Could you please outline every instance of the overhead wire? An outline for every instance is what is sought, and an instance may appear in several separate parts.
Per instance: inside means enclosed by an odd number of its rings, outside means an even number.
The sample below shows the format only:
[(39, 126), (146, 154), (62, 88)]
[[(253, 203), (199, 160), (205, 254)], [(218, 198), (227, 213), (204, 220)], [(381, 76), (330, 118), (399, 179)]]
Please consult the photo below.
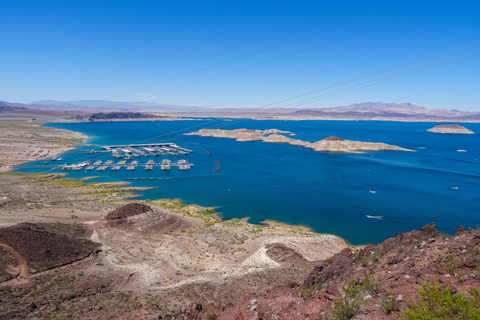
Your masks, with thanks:
[[(314, 97), (282, 106), (283, 108), (290, 107), (295, 107), (330, 97), (336, 95), (341, 94), (345, 90), (357, 87), (360, 87), (355, 90), (399, 78), (404, 76), (423, 71), (461, 60), (472, 57), (478, 55), (478, 53), (470, 56), (464, 56), (466, 55), (480, 51), (480, 49), (477, 49), (451, 57), (427, 64), (399, 72), (386, 76), (365, 82), (358, 84), (322, 95)], [(347, 93), (354, 90), (348, 90)], [(321, 96), (323, 98), (316, 99)], [(369, 84), (365, 86), (364, 84)]]
[[(132, 90), (127, 91), (107, 98), (107, 100), (113, 99), (127, 94), (132, 93), (158, 85), (182, 78), (220, 66), (262, 53), (275, 49), (297, 42), (334, 30), (338, 29), (344, 26), (350, 25), (359, 21), (367, 19), (370, 20), (386, 13), (387, 12), (398, 10), (398, 8), (394, 8), (379, 12), (373, 15), (369, 15), (366, 17), (354, 20), (349, 20), (348, 22), (344, 23), (331, 27), (325, 29), (305, 36), (300, 37), (280, 43), (261, 49), (236, 57), (217, 63), (191, 71), (163, 80)], [(405, 5), (400, 5), (401, 8)], [(210, 80), (208, 79), (203, 81)]]
[[(294, 105), (297, 106), (304, 102), (309, 103), (318, 100), (312, 100), (315, 99), (321, 100), (325, 96), (329, 97), (335, 95), (341, 94), (343, 92), (349, 92), (357, 89), (352, 89), (358, 87), (358, 89), (388, 81), (404, 76), (436, 67), (471, 57), (475, 55), (465, 57), (450, 61), (449, 60), (467, 55), (473, 53), (478, 52), (480, 49), (477, 49), (438, 61), (423, 65), (386, 76), (358, 84), (319, 96), (296, 102), (281, 107), (286, 107)], [(326, 90), (357, 81), (363, 79), (401, 68), (406, 66), (438, 57), (453, 52), (480, 44), (480, 42), (476, 42), (471, 44), (463, 46), (424, 58), (416, 60), (376, 72), (360, 77), (351, 80), (345, 81), (292, 97), (284, 99), (258, 107), (257, 109), (267, 108), (267, 107), (284, 102), (293, 100), (297, 98), (302, 97), (318, 92)], [(175, 136), (169, 136), (172, 133), (176, 133), (188, 130), (202, 125), (203, 124), (198, 124), (191, 127), (181, 129), (174, 132), (153, 137), (142, 141), (143, 142), (152, 140), (168, 136), (167, 141), (172, 141), (180, 138), (184, 136), (183, 134)], [(218, 120), (205, 128), (219, 128), (239, 123), (248, 120), (246, 119), (240, 119), (226, 123), (222, 120)], [(446, 61), (449, 62), (439, 64)], [(217, 125), (215, 122), (220, 122)], [(409, 71), (418, 70), (414, 72)], [(401, 74), (406, 73), (408, 74), (401, 75)], [(345, 91), (350, 88), (351, 90)]]
[(154, 95), (158, 95), (166, 93), (187, 87), (221, 77), (252, 68), (288, 57), (303, 53), (309, 51), (325, 46), (335, 43), (374, 31), (394, 24), (395, 23), (390, 23), (390, 24), (378, 27), (361, 32), (353, 34), (354, 35), (347, 36), (314, 46), (274, 58), (266, 60), (247, 66), (216, 75), (211, 77), (196, 81), (180, 86), (170, 89), (155, 93)]

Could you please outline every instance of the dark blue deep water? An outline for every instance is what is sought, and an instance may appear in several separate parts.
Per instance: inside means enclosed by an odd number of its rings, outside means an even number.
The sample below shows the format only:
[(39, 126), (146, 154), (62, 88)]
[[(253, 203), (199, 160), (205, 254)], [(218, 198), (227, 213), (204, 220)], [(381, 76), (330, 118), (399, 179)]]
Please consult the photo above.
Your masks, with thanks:
[[(259, 223), (267, 219), (308, 226), (317, 232), (336, 234), (355, 244), (378, 243), (389, 237), (435, 222), (439, 229), (451, 234), (461, 225), (475, 227), (480, 223), (480, 134), (471, 135), (437, 134), (425, 131), (439, 123), (418, 123), (363, 121), (304, 121), (204, 120), (194, 121), (121, 122), (52, 124), (48, 126), (83, 132), (93, 137), (86, 143), (101, 145), (165, 142), (172, 142), (195, 152), (187, 156), (154, 157), (157, 162), (164, 158), (175, 160), (185, 158), (195, 165), (189, 172), (174, 168), (168, 173), (157, 167), (149, 173), (141, 168), (127, 172), (124, 167), (119, 171), (69, 171), (70, 177), (77, 178), (102, 174), (102, 178), (92, 181), (130, 181), (133, 186), (152, 186), (156, 188), (139, 194), (139, 199), (179, 198), (188, 203), (217, 207), (225, 219), (250, 217), (252, 223)], [(295, 133), (295, 138), (312, 142), (334, 135), (351, 140), (382, 142), (416, 150), (416, 152), (379, 151), (356, 154), (340, 154), (317, 152), (311, 149), (284, 144), (263, 143), (259, 141), (239, 142), (232, 139), (181, 135), (207, 127), (263, 129), (277, 128)], [(100, 147), (80, 147), (62, 156), (68, 164), (89, 160), (106, 160), (112, 158), (110, 153), (85, 153), (86, 149), (100, 149)], [(18, 166), (17, 171), (28, 172), (61, 171), (52, 167), (53, 161), (46, 164), (41, 161)], [(480, 124), (464, 124), (468, 128), (480, 133)], [(214, 160), (221, 162), (221, 169), (212, 174), (211, 170), (217, 166)], [(173, 178), (168, 180), (151, 180), (150, 178)], [(144, 162), (152, 158), (133, 158)], [(148, 178), (143, 180), (126, 180), (129, 178)], [(202, 148), (211, 151), (210, 157)], [(458, 152), (459, 148), (468, 152)]]

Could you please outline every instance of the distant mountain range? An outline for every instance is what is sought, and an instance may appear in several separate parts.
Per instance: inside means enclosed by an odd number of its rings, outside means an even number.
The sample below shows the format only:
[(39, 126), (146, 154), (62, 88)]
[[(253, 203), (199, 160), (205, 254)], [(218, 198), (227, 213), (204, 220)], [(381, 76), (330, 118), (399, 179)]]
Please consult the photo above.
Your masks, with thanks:
[(102, 100), (86, 100), (68, 101), (44, 100), (25, 104), (0, 101), (0, 107), (24, 108), (23, 112), (27, 109), (88, 114), (99, 112), (146, 112), (158, 115), (192, 117), (216, 117), (270, 119), (285, 119), (302, 120), (306, 119), (345, 120), (387, 120), (410, 121), (480, 122), (480, 112), (471, 112), (443, 109), (429, 109), (409, 103), (391, 103), (373, 102), (357, 103), (352, 105), (329, 108), (232, 108), (214, 109), (203, 107), (171, 105), (148, 102), (121, 102)]
[(99, 110), (117, 111), (126, 110), (180, 110), (190, 110), (203, 109), (203, 107), (193, 106), (181, 106), (177, 105), (161, 104), (150, 102), (139, 101), (137, 102), (121, 102), (105, 100), (79, 100), (69, 101), (47, 100), (42, 100), (36, 101), (27, 104), (28, 107), (36, 109), (71, 111), (80, 111), (92, 112), (92, 110), (85, 110), (85, 108)]
[(429, 109), (409, 103), (403, 103), (399, 104), (395, 103), (369, 102), (359, 103), (347, 106), (343, 106), (331, 108), (297, 109), (293, 114), (300, 116), (331, 116), (335, 114), (339, 116), (378, 117), (418, 119), (422, 119), (441, 120), (442, 118), (451, 119), (460, 119), (466, 121), (480, 120), (480, 112), (469, 112), (452, 109), (453, 110), (443, 109)]

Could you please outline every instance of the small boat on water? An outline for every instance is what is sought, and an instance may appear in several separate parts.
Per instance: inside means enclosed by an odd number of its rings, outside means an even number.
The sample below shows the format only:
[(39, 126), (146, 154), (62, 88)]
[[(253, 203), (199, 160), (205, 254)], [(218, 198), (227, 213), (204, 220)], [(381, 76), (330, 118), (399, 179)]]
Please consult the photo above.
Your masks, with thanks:
[(376, 216), (366, 215), (367, 218), (376, 219), (383, 220), (383, 216)]

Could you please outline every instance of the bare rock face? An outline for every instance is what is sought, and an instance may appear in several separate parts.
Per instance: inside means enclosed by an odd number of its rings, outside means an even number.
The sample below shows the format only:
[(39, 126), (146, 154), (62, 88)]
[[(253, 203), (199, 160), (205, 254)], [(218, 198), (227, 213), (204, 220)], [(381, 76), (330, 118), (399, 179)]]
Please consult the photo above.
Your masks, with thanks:
[(145, 232), (164, 232), (189, 227), (189, 224), (184, 220), (165, 211), (156, 210), (146, 205), (134, 203), (130, 203), (108, 214), (106, 218), (108, 226), (128, 230), (135, 230)]
[(285, 143), (314, 149), (316, 151), (339, 152), (351, 152), (374, 151), (381, 150), (404, 151), (414, 151), (396, 146), (383, 143), (376, 143), (356, 141), (346, 140), (336, 136), (331, 136), (319, 141), (312, 143), (305, 141), (290, 138), (282, 134), (294, 135), (293, 133), (276, 129), (262, 130), (240, 129), (231, 130), (213, 129), (202, 129), (196, 132), (188, 133), (185, 135), (194, 135), (218, 137), (233, 138), (239, 141), (245, 141), (262, 140), (263, 142), (274, 143)]
[(31, 274), (47, 270), (74, 262), (85, 258), (96, 251), (98, 244), (86, 239), (86, 231), (81, 225), (42, 223), (44, 224), (22, 223), (17, 225), (0, 229), (0, 253), (8, 252), (8, 254), (0, 254), (0, 265), (3, 270), (0, 270), (0, 274), (5, 281), (9, 278), (7, 274), (15, 276), (19, 274), (27, 278)]
[(473, 131), (466, 128), (457, 124), (450, 124), (446, 125), (438, 125), (434, 127), (427, 130), (427, 131), (431, 132), (440, 133), (444, 133), (465, 134), (474, 134), (474, 132)]
[(266, 245), (266, 255), (274, 261), (284, 267), (286, 266), (290, 267), (299, 266), (303, 264), (306, 264), (307, 260), (297, 251), (281, 243), (272, 243)]
[[(354, 252), (347, 248), (329, 259), (319, 262), (302, 285), (287, 284), (260, 292), (247, 294), (235, 305), (221, 307), (216, 305), (217, 319), (333, 319), (332, 310), (335, 302), (345, 297), (345, 288), (349, 286), (360, 288), (361, 283), (369, 283), (369, 292), (357, 293), (357, 297), (361, 302), (353, 319), (398, 319), (402, 309), (407, 308), (409, 301), (417, 302), (420, 298), (418, 291), (422, 283), (430, 281), (439, 282), (443, 288), (451, 285), (452, 291), (465, 294), (470, 287), (479, 287), (480, 280), (475, 271), (480, 267), (480, 231), (460, 227), (454, 236), (448, 237), (437, 230), (434, 223), (424, 226), (421, 231), (414, 230), (407, 233), (399, 233), (397, 237), (390, 238), (379, 244), (367, 246)], [(281, 263), (302, 263), (302, 257), (285, 246), (276, 244), (268, 246), (267, 254)], [(393, 299), (398, 303), (398, 309), (386, 314), (380, 305), (388, 298)], [(190, 308), (191, 315), (190, 319), (200, 319), (206, 312), (197, 306), (196, 311)]]
[(19, 262), (11, 252), (4, 248), (5, 247), (0, 246), (0, 283), (11, 279), (18, 275), (20, 272)]
[(327, 141), (344, 141), (346, 140), (339, 137), (335, 136), (330, 136), (322, 140)]
[(113, 220), (122, 219), (136, 215), (151, 211), (153, 210), (152, 208), (146, 205), (135, 203), (131, 203), (117, 209), (117, 210), (110, 212), (106, 217), (107, 220)]
[(334, 136), (329, 137), (324, 139), (310, 144), (306, 146), (312, 148), (316, 151), (341, 152), (351, 152), (374, 151), (384, 150), (399, 151), (414, 151), (409, 149), (383, 143), (378, 143), (366, 142), (347, 140)]

